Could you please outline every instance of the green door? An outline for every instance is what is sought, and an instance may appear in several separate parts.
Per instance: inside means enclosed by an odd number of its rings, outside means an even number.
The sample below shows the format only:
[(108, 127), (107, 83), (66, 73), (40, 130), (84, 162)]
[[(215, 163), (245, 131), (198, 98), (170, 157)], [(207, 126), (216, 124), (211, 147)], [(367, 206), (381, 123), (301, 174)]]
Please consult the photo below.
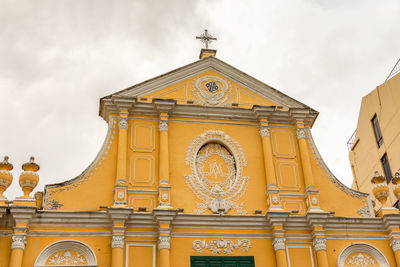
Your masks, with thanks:
[(254, 257), (252, 256), (191, 256), (191, 267), (255, 267), (254, 261)]

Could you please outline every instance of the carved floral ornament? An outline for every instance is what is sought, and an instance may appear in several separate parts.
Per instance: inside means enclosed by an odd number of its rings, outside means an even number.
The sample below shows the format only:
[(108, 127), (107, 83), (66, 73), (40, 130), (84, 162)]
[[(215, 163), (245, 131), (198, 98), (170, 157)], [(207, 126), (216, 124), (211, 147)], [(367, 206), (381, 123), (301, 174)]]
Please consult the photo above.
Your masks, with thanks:
[(128, 119), (126, 118), (121, 118), (120, 117), (119, 122), (118, 124), (120, 129), (128, 129), (128, 124), (129, 126)]
[(361, 267), (373, 267), (377, 266), (384, 267), (389, 267), (389, 263), (383, 254), (379, 250), (372, 246), (368, 244), (358, 243), (360, 244), (354, 244), (350, 245), (343, 250), (339, 256), (337, 266), (340, 267), (348, 266)]
[(66, 250), (62, 251), (58, 251), (56, 252), (48, 258), (47, 263), (46, 265), (51, 266), (56, 266), (77, 265), (87, 265), (87, 259), (82, 255), (78, 252), (74, 250)]
[(224, 214), (233, 208), (240, 214), (246, 213), (243, 209), (243, 204), (238, 204), (237, 201), (246, 191), (250, 178), (243, 176), (243, 167), (248, 165), (241, 146), (233, 139), (222, 131), (216, 130), (209, 130), (194, 139), (188, 148), (186, 156), (186, 164), (190, 166), (191, 170), (191, 175), (185, 175), (186, 182), (192, 191), (202, 202), (196, 204), (197, 208), (194, 212), (200, 214), (204, 212), (208, 209), (215, 213)]
[(197, 77), (197, 78), (193, 80), (192, 85), (193, 89), (192, 92), (198, 103), (202, 105), (222, 106), (226, 105), (228, 101), (232, 99), (232, 87), (229, 81), (227, 81), (219, 77), (210, 75), (210, 76)]
[(120, 234), (118, 235), (114, 235), (112, 236), (111, 247), (114, 248), (123, 248), (124, 246), (124, 235)]
[(19, 249), (24, 250), (26, 244), (26, 240), (27, 238), (25, 234), (21, 234), (19, 235), (13, 235), (12, 238), (12, 242), (11, 249)]
[(231, 240), (226, 240), (221, 238), (221, 239), (216, 240), (212, 240), (208, 242), (205, 240), (195, 240), (193, 243), (193, 249), (197, 252), (202, 253), (203, 249), (208, 250), (215, 254), (231, 254), (233, 253), (235, 249), (240, 249), (241, 247), (243, 252), (247, 252), (251, 247), (251, 243), (250, 240), (246, 239), (238, 240), (235, 242)]

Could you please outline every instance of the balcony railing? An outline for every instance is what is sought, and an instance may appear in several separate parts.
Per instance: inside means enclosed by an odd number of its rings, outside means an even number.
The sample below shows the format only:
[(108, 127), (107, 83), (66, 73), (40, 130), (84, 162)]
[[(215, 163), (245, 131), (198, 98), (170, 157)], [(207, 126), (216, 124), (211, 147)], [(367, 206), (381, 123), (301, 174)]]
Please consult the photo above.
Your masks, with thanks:
[(355, 142), (356, 130), (355, 130), (352, 135), (349, 139), (347, 143), (348, 150), (349, 152), (351, 151), (353, 146)]
[(399, 59), (388, 76), (385, 81), (385, 82), (395, 75), (400, 72), (400, 59)]

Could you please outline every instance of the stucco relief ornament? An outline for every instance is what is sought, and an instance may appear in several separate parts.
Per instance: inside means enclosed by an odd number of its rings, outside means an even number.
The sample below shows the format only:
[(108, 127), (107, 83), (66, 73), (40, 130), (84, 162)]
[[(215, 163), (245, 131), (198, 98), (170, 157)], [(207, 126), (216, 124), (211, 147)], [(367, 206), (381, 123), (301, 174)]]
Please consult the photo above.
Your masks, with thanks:
[(285, 245), (286, 239), (283, 237), (276, 237), (275, 239), (274, 237), (273, 244), (272, 242), (275, 251), (280, 250), (285, 250)]
[(400, 238), (395, 238), (391, 240), (390, 244), (391, 246), (393, 251), (395, 252), (399, 250), (400, 250)]
[(297, 128), (296, 133), (298, 139), (306, 139), (306, 130), (303, 128)]
[(270, 136), (270, 132), (268, 126), (261, 126), (259, 132), (262, 138), (263, 137), (268, 137)]
[(164, 120), (160, 120), (159, 123), (159, 130), (162, 131), (168, 131), (168, 121)]
[(58, 201), (53, 199), (52, 199), (48, 202), (48, 210), (57, 210), (59, 208), (65, 206)]
[(313, 244), (315, 251), (326, 250), (326, 239), (324, 238), (315, 238), (313, 242)]
[(126, 118), (120, 118), (119, 121), (118, 125), (120, 129), (128, 129), (128, 124), (129, 126), (128, 119)]
[(199, 77), (193, 80), (192, 85), (193, 88), (192, 92), (195, 97), (197, 102), (202, 105), (222, 106), (227, 104), (228, 100), (232, 99), (232, 88), (231, 84), (227, 81), (216, 76), (202, 76), (204, 77)]
[(249, 239), (237, 240), (236, 244), (235, 242), (230, 240), (226, 240), (221, 238), (221, 239), (208, 242), (204, 240), (195, 240), (193, 243), (193, 249), (197, 252), (202, 253), (204, 248), (205, 249), (210, 250), (212, 253), (217, 254), (231, 254), (233, 253), (235, 249), (240, 249), (240, 247), (242, 247), (242, 252), (247, 252), (251, 247), (251, 243)]
[(215, 213), (224, 214), (233, 208), (240, 214), (246, 213), (243, 209), (243, 204), (236, 203), (246, 191), (250, 178), (243, 176), (243, 167), (248, 165), (241, 146), (236, 141), (222, 131), (214, 130), (208, 130), (192, 141), (188, 148), (186, 156), (186, 164), (190, 166), (192, 175), (185, 175), (187, 184), (193, 192), (202, 202), (197, 204), (197, 209), (193, 211), (198, 214), (205, 212), (208, 209)]
[(159, 239), (158, 244), (158, 248), (161, 249), (170, 249), (170, 238), (171, 240), (170, 236), (160, 236)]
[(371, 256), (366, 254), (358, 253), (358, 254), (348, 257), (345, 263), (347, 267), (348, 266), (367, 267), (368, 267), (378, 266), (376, 260), (372, 257)]
[(61, 252), (57, 252), (50, 257), (49, 257), (48, 261), (49, 265), (83, 265), (87, 264), (87, 261), (85, 257), (79, 253), (75, 251), (65, 250), (67, 251)]
[(13, 235), (12, 238), (12, 242), (11, 249), (19, 249), (24, 250), (26, 243), (26, 235)]
[(123, 248), (124, 246), (124, 235), (114, 235), (112, 236), (111, 247), (114, 248)]

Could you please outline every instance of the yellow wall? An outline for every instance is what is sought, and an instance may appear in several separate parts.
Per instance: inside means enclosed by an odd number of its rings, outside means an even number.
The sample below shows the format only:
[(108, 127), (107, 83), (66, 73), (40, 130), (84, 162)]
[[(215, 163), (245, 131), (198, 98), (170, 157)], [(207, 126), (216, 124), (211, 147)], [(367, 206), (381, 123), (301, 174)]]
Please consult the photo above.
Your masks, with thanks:
[[(374, 175), (374, 171), (379, 171), (380, 174), (384, 175), (383, 167), (380, 160), (385, 153), (387, 153), (393, 176), (394, 172), (400, 168), (400, 154), (398, 153), (400, 146), (399, 128), (400, 120), (400, 74), (397, 74), (386, 82), (375, 89), (365, 96), (362, 100), (356, 132), (355, 144), (349, 154), (350, 162), (352, 166), (354, 177), (353, 188), (370, 193), (372, 188), (370, 180)], [(378, 148), (371, 121), (376, 113), (383, 137), (383, 144)], [(392, 193), (389, 198), (390, 204), (394, 204), (397, 200)]]

